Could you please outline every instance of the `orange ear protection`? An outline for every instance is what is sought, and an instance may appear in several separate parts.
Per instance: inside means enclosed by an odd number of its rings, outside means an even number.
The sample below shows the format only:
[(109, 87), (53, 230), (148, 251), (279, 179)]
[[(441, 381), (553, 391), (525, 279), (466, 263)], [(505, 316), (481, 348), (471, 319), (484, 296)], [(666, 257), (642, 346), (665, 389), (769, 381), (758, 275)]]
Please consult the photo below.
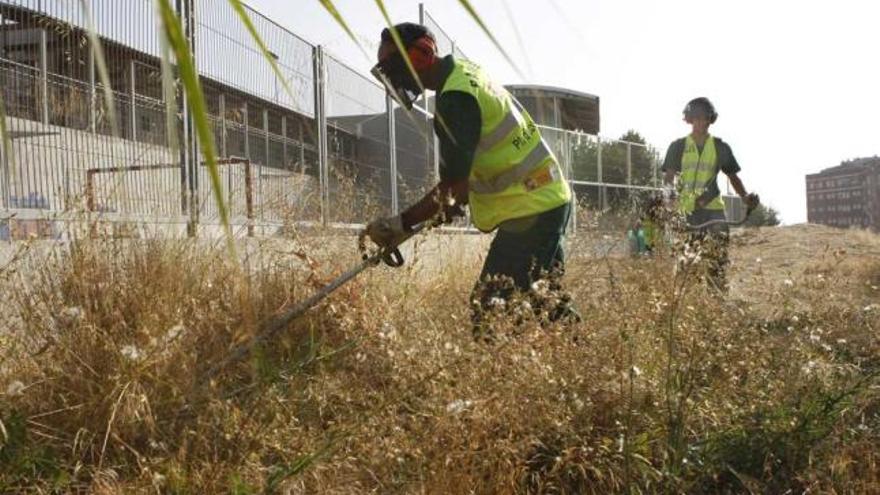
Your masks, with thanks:
[(413, 66), (417, 70), (425, 70), (431, 66), (436, 56), (436, 45), (434, 40), (428, 36), (423, 36), (413, 42), (411, 46), (407, 48), (407, 53)]

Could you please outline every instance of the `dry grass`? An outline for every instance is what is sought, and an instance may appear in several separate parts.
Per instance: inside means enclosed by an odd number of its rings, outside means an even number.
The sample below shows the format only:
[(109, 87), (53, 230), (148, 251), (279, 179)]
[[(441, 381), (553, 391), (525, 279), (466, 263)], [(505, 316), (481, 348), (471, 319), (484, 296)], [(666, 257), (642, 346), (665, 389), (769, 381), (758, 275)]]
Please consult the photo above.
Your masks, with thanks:
[(735, 238), (731, 296), (720, 302), (704, 290), (691, 269), (676, 271), (667, 256), (638, 260), (594, 257), (596, 239), (586, 232), (572, 241), (568, 283), (586, 320), (581, 325), (542, 327), (530, 318), (518, 327), (501, 315), (496, 322), (497, 344), (477, 344), (471, 340), (466, 298), (479, 268), (481, 241), (444, 236), (419, 241), (414, 262), (402, 269), (378, 268), (353, 282), (289, 328), (282, 340), (231, 367), (200, 390), (195, 380), (234, 344), (252, 335), (267, 316), (307, 296), (357, 257), (349, 237), (315, 236), (242, 244), (242, 262), (230, 263), (223, 248), (187, 241), (88, 241), (19, 256), (3, 270), (0, 282), (11, 315), (5, 322), (0, 370), (0, 492), (321, 493), (747, 493), (785, 492), (876, 493), (880, 488), (877, 384), (880, 266), (877, 236), (809, 227), (757, 230)]

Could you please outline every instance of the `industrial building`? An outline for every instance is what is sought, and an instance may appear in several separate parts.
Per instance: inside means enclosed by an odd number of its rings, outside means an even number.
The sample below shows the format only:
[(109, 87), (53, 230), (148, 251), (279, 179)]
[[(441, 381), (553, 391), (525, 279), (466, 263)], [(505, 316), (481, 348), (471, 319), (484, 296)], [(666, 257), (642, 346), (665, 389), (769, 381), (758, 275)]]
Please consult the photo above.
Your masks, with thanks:
[(838, 227), (848, 227), (867, 228), (880, 232), (880, 156), (845, 161), (837, 166), (825, 169), (820, 172), (806, 176), (807, 217), (809, 222)]

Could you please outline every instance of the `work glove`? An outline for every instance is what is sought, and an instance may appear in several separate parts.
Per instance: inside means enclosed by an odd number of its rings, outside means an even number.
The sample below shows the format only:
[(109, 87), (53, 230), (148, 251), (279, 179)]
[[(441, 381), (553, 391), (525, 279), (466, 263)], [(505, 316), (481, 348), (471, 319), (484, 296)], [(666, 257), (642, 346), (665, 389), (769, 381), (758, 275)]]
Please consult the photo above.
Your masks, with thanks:
[(758, 195), (754, 193), (750, 193), (743, 197), (744, 202), (749, 211), (752, 211), (760, 205), (760, 200)]
[(459, 217), (463, 217), (467, 214), (460, 204), (456, 203), (452, 203), (443, 205), (440, 220), (439, 218), (440, 223), (447, 224), (451, 223), (454, 220)]
[(392, 248), (396, 247), (408, 238), (410, 234), (403, 226), (401, 215), (397, 216), (382, 218), (370, 222), (365, 229), (364, 233), (377, 245), (382, 248)]

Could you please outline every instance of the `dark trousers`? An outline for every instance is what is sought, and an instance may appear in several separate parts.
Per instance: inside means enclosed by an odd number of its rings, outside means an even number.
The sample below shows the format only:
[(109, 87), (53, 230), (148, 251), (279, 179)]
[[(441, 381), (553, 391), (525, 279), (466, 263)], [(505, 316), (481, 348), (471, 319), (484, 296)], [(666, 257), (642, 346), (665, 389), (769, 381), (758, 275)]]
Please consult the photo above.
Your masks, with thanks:
[(562, 292), (560, 280), (564, 272), (564, 252), (562, 244), (570, 213), (570, 204), (566, 204), (547, 212), (523, 219), (518, 219), (502, 224), (492, 242), (481, 273), (471, 297), (475, 338), (486, 334), (486, 317), (489, 312), (510, 309), (505, 307), (516, 292), (527, 296), (535, 313), (546, 311), (551, 321), (575, 312), (570, 308), (570, 297)]
[[(700, 252), (702, 260), (698, 267), (700, 274), (710, 289), (714, 289), (719, 294), (724, 294), (727, 290), (726, 270), (729, 264), (728, 248), (729, 244), (729, 226), (724, 223), (716, 223), (689, 233), (686, 243), (686, 250), (693, 252)], [(724, 221), (726, 217), (723, 210), (698, 209), (687, 216), (687, 224), (692, 225), (699, 225), (713, 221)]]
[(687, 242), (691, 251), (699, 250), (705, 263), (702, 267), (702, 275), (709, 287), (721, 294), (725, 294), (728, 288), (726, 274), (729, 263), (729, 228), (725, 225), (707, 229), (702, 229), (690, 234)]

